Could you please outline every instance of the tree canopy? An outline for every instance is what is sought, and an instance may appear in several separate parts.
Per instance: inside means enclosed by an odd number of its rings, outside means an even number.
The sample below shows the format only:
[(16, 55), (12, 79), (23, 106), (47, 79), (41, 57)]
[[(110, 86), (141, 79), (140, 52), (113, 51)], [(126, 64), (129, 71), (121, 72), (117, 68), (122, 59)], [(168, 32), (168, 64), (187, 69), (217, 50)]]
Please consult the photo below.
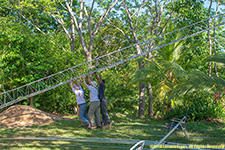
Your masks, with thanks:
[[(46, 0), (10, 1), (0, 0), (0, 67), (0, 92), (4, 92), (42, 78), (117, 50), (131, 45), (136, 44), (136, 50), (140, 55), (141, 49), (140, 42), (157, 37), (175, 30), (206, 19), (219, 14), (224, 13), (224, 10), (220, 11), (211, 7), (205, 9), (203, 0), (187, 0), (169, 1), (165, 0), (153, 1), (143, 0), (139, 1), (123, 0), (111, 0), (106, 2), (98, 0), (89, 1), (81, 0), (67, 0), (63, 1), (59, 0)], [(224, 117), (224, 107), (225, 103), (224, 98), (224, 66), (225, 34), (224, 25), (208, 31), (201, 33), (194, 36), (163, 47), (144, 56), (134, 60), (112, 68), (103, 71), (103, 76), (106, 80), (106, 96), (109, 102), (109, 111), (126, 113), (131, 115), (169, 117), (179, 114), (181, 108), (185, 111), (187, 106), (192, 107), (192, 120), (203, 119), (211, 116), (219, 118)], [(71, 91), (69, 85), (65, 85), (33, 97), (34, 103), (27, 100), (19, 102), (23, 104), (31, 104), (38, 108), (50, 112), (55, 112), (63, 114), (74, 113), (74, 107), (76, 106), (75, 97)], [(166, 42), (174, 41), (184, 36), (188, 32), (195, 33), (206, 24), (199, 25), (162, 40)], [(212, 106), (207, 116), (199, 115), (198, 113), (206, 110), (208, 106)], [(218, 20), (214, 20), (208, 23), (209, 28), (215, 25)], [(224, 1), (218, 1), (216, 5), (224, 7)], [(153, 46), (157, 41), (148, 44)], [(88, 93), (86, 93), (86, 98), (88, 101)], [(219, 94), (219, 98), (215, 96)]]

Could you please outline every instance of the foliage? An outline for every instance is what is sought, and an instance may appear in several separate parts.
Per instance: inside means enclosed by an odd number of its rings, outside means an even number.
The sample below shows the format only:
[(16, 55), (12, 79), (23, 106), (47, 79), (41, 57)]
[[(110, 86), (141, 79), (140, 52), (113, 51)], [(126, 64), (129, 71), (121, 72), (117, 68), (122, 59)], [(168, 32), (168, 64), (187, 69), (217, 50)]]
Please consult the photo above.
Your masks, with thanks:
[(50, 49), (50, 42), (45, 42), (45, 38), (40, 35), (34, 35), (28, 26), (22, 24), (17, 22), (13, 22), (5, 18), (1, 18), (1, 25), (2, 27), (0, 31), (1, 53), (2, 53), (0, 61), (1, 61), (1, 67), (4, 68), (1, 78), (5, 83), (5, 88), (8, 89), (14, 88), (20, 85), (22, 85), (38, 79), (46, 75), (46, 74), (52, 67), (52, 65), (48, 58), (50, 57), (49, 53), (44, 49)]
[(177, 105), (175, 104), (171, 111), (166, 113), (166, 116), (164, 116), (168, 119), (175, 117), (181, 118), (186, 115), (186, 111), (189, 106), (188, 116), (188, 120), (190, 121), (205, 120), (211, 118), (224, 118), (225, 116), (224, 110), (225, 112), (224, 104), (225, 106), (224, 96), (220, 97), (220, 99), (216, 99), (213, 92), (208, 92), (201, 90), (199, 91), (193, 92), (192, 94), (188, 94), (183, 96), (180, 96), (179, 99), (181, 99), (182, 103)]
[[(222, 106), (220, 102), (214, 103), (212, 93), (215, 91), (221, 91), (224, 86), (224, 66), (219, 64), (224, 63), (223, 58), (211, 57), (208, 61), (204, 61), (208, 56), (208, 50), (207, 35), (203, 33), (193, 37), (164, 47), (151, 53), (157, 57), (145, 61), (145, 69), (137, 70), (138, 66), (136, 60), (104, 71), (103, 76), (106, 80), (106, 94), (109, 112), (120, 112), (135, 115), (138, 111), (138, 89), (137, 82), (150, 82), (153, 90), (153, 107), (155, 115), (162, 112), (164, 102), (174, 104), (171, 114), (178, 114), (181, 107), (186, 107), (184, 102), (188, 99), (187, 105), (197, 110), (189, 110), (194, 113), (191, 120), (206, 119), (198, 113), (206, 109), (202, 104), (210, 104), (210, 110), (206, 116), (223, 117), (219, 114)], [(37, 1), (30, 0), (24, 1), (10, 1), (0, 0), (1, 7), (0, 12), (0, 54), (0, 92), (18, 87), (28, 83), (63, 70), (86, 61), (86, 55), (80, 42), (78, 30), (72, 33), (72, 29), (76, 29), (64, 1), (39, 0)], [(108, 13), (107, 19), (100, 24), (101, 28), (93, 39), (93, 45), (87, 45), (92, 35), (89, 31), (95, 29), (102, 13), (108, 9), (111, 5), (112, 1), (105, 2), (97, 0), (91, 15), (90, 30), (88, 27), (88, 20), (85, 12), (80, 17), (80, 1), (73, 0), (71, 6), (79, 25), (82, 21), (82, 27), (79, 31), (83, 36), (88, 48), (93, 48), (90, 54), (95, 58), (130, 45), (135, 41), (133, 31), (135, 31), (137, 37), (136, 42), (155, 37), (163, 32), (170, 32), (176, 29), (207, 18), (208, 14), (207, 9), (203, 7), (203, 0), (188, 0), (166, 1), (163, 11), (158, 9), (164, 5), (164, 1), (149, 1), (144, 4), (139, 13), (137, 8), (141, 7), (141, 1), (124, 1), (132, 16), (130, 21), (126, 14), (122, 0)], [(41, 94), (34, 97), (34, 106), (45, 111), (63, 114), (73, 114), (76, 104), (75, 97), (68, 84)], [(224, 53), (224, 30), (218, 28), (216, 36), (216, 51), (219, 53)], [(217, 61), (219, 77), (213, 75), (210, 78), (207, 74), (209, 61)], [(192, 30), (185, 31), (170, 38), (162, 39), (170, 42), (184, 36), (183, 33), (190, 32), (195, 33), (196, 29), (202, 27), (196, 25)], [(195, 92), (202, 90), (208, 91), (211, 89), (209, 98), (202, 92)], [(90, 13), (91, 5), (86, 7), (88, 13)], [(23, 100), (23, 104), (29, 104), (29, 100)], [(71, 49), (73, 40), (74, 40), (74, 51)], [(134, 24), (134, 28), (130, 28), (130, 23)], [(89, 104), (88, 94), (86, 99)], [(174, 98), (180, 96), (179, 100)], [(61, 23), (56, 20), (61, 19)], [(162, 25), (166, 25), (164, 30)], [(74, 34), (74, 39), (71, 38)]]
[[(182, 95), (186, 93), (190, 93), (194, 91), (196, 91), (200, 89), (210, 89), (216, 91), (220, 91), (224, 89), (225, 84), (225, 80), (222, 78), (215, 75), (209, 76), (202, 71), (196, 70), (192, 70), (192, 71), (188, 73), (188, 77), (176, 86), (173, 94), (171, 94), (171, 97), (175, 97), (177, 95)], [(211, 56), (205, 59), (204, 59), (203, 63), (209, 61), (214, 61), (222, 63), (224, 63), (224, 57), (223, 55), (221, 56)]]
[[(178, 84), (177, 85), (174, 89), (173, 93), (171, 94), (169, 98), (171, 98), (180, 97), (184, 102), (183, 104), (179, 106), (175, 106), (171, 113), (171, 114), (167, 116), (170, 117), (178, 113), (180, 113), (179, 111), (185, 107), (190, 107), (190, 111), (191, 115), (190, 119), (194, 121), (199, 120), (206, 119), (210, 117), (219, 118), (224, 118), (225, 114), (224, 111), (224, 107), (225, 105), (223, 93), (225, 85), (225, 80), (222, 78), (215, 75), (209, 76), (203, 72), (198, 70), (195, 70), (190, 73), (189, 73), (187, 78)], [(224, 56), (213, 56), (206, 58), (204, 62), (207, 61), (214, 61), (222, 63), (224, 63)], [(222, 97), (218, 97), (216, 93), (219, 93)], [(213, 91), (215, 91), (215, 95), (213, 95)]]
[[(78, 54), (74, 54), (70, 51), (63, 52), (57, 47), (52, 44), (47, 37), (41, 34), (36, 33), (34, 34), (29, 28), (29, 27), (19, 22), (14, 22), (10, 19), (6, 17), (1, 18), (0, 41), (1, 53), (0, 60), (1, 68), (5, 68), (1, 70), (0, 78), (2, 82), (0, 87), (0, 91), (2, 91), (15, 88), (39, 79), (70, 67), (81, 63), (85, 61), (84, 57)], [(46, 111), (51, 112), (55, 111), (56, 112), (64, 114), (70, 113), (74, 113), (74, 109), (75, 101), (70, 94), (69, 98), (67, 94), (70, 89), (66, 88), (61, 88), (56, 90), (34, 97), (34, 106)], [(29, 100), (19, 103), (25, 104), (29, 104)], [(59, 39), (54, 39), (62, 41), (61, 36)]]
[(177, 0), (179, 1), (175, 1), (173, 5), (172, 3), (170, 7), (173, 7), (170, 9), (174, 10), (175, 13), (176, 11), (176, 17), (178, 20), (176, 21), (180, 22), (176, 25), (180, 26), (184, 26), (195, 22), (200, 20), (208, 18), (207, 17), (207, 9), (203, 7), (204, 3), (204, 1), (202, 0)]
[(138, 103), (138, 91), (135, 89), (139, 88), (135, 85), (131, 83), (131, 77), (134, 72), (135, 71), (137, 66), (137, 62), (135, 61), (136, 62), (126, 63), (120, 66), (112, 68), (108, 70), (102, 74), (102, 78), (105, 79), (106, 83), (105, 82), (106, 88), (106, 92), (105, 90), (106, 97), (108, 101), (108, 107), (111, 112), (118, 112), (130, 114), (134, 115), (137, 114), (138, 108), (137, 109)]

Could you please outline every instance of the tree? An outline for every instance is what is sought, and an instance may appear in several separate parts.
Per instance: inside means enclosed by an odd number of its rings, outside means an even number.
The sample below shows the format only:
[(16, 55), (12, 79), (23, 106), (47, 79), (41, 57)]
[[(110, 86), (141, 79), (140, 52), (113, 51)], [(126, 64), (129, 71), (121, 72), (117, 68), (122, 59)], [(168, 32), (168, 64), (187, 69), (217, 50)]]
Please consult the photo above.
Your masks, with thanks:
[[(188, 74), (187, 78), (184, 78), (184, 80), (178, 84), (173, 92), (170, 97), (175, 97), (178, 95), (183, 95), (187, 93), (189, 93), (200, 90), (205, 90), (207, 89), (221, 91), (219, 90), (224, 90), (225, 85), (225, 81), (224, 79), (217, 76), (216, 75), (216, 74), (210, 76), (203, 72), (195, 69), (196, 70), (193, 70), (189, 73)], [(216, 55), (207, 57), (202, 63), (213, 61), (219, 63), (223, 64), (223, 66), (224, 68), (225, 60), (224, 54), (222, 55)]]
[[(77, 56), (79, 56), (80, 48), (82, 48), (86, 57), (86, 61), (92, 60), (92, 54), (94, 39), (100, 28), (103, 21), (111, 9), (116, 4), (118, 0), (113, 1), (109, 1), (106, 3), (93, 0), (91, 7), (82, 0), (78, 3), (77, 1), (73, 0), (63, 2), (58, 0), (54, 1), (48, 0), (42, 0), (34, 1), (31, 0), (27, 1), (0, 1), (2, 5), (1, 13), (5, 15), (12, 15), (16, 16), (17, 21), (21, 21), (25, 24), (29, 24), (31, 32), (38, 34), (39, 32), (46, 36), (48, 41), (50, 41), (59, 48), (61, 48), (66, 52), (68, 52), (67, 48), (63, 46), (67, 45), (60, 41), (61, 45), (56, 42), (60, 38), (61, 34), (61, 29), (58, 28), (61, 27), (65, 34), (68, 38), (70, 42), (70, 48), (73, 53), (76, 48), (75, 58)], [(81, 42), (75, 42), (76, 38), (77, 34)], [(66, 57), (64, 62), (68, 62), (68, 57)], [(100, 14), (98, 11), (99, 8), (102, 9)], [(80, 5), (80, 8), (76, 6)], [(81, 62), (80, 60), (75, 62)], [(46, 72), (52, 72), (47, 70)], [(68, 66), (70, 67), (75, 64)], [(58, 31), (58, 36), (56, 35)], [(74, 54), (71, 55), (74, 56)]]
[[(141, 73), (142, 74), (144, 75), (144, 79), (145, 81), (150, 80), (156, 88), (158, 89), (154, 91), (158, 94), (157, 98), (163, 100), (162, 114), (162, 118), (164, 116), (166, 101), (168, 98), (168, 96), (173, 90), (173, 86), (177, 84), (178, 80), (177, 76), (181, 76), (180, 75), (183, 71), (182, 67), (178, 64), (179, 62), (179, 58), (183, 55), (182, 53), (183, 47), (186, 43), (187, 44), (185, 40), (183, 40), (167, 46), (160, 49), (155, 52), (157, 56), (150, 60), (147, 59), (147, 62), (146, 69), (142, 69), (138, 72), (136, 73), (135, 77), (138, 81)], [(168, 38), (165, 40), (169, 41), (178, 39), (183, 36), (181, 35), (183, 34), (176, 34), (176, 38), (175, 36), (173, 40)], [(171, 110), (171, 102), (167, 101), (167, 110)], [(173, 26), (174, 25), (170, 24), (170, 30), (173, 30)], [(158, 82), (155, 81), (157, 78)], [(152, 77), (154, 79), (149, 79)]]
[[(2, 93), (6, 89), (10, 89), (23, 84), (36, 80), (45, 76), (48, 71), (52, 67), (51, 63), (45, 61), (51, 56), (41, 45), (46, 47), (44, 48), (48, 48), (47, 44), (41, 36), (37, 34), (36, 35), (32, 33), (28, 26), (23, 24), (19, 22), (13, 22), (12, 18), (6, 17), (1, 18), (1, 25), (2, 27), (0, 31), (1, 54), (2, 54), (0, 58), (2, 70), (2, 73), (0, 77), (2, 82)], [(31, 106), (33, 101), (31, 97)], [(31, 91), (32, 93), (32, 89), (28, 89)]]
[[(52, 18), (60, 25), (70, 42), (72, 52), (75, 51), (75, 46), (76, 34), (79, 38), (79, 41), (86, 56), (86, 60), (88, 61), (92, 60), (92, 53), (93, 49), (94, 39), (100, 28), (102, 23), (110, 11), (114, 6), (118, 0), (105, 2), (96, 1), (94, 0), (89, 3), (87, 3), (83, 0), (79, 2), (74, 0), (65, 0), (65, 2), (58, 0), (50, 1), (52, 0), (40, 0), (34, 2), (30, 1), (26, 1), (20, 2), (19, 9), (17, 10), (23, 17), (26, 21), (32, 24), (35, 28), (43, 33), (43, 31), (37, 26), (41, 26), (38, 21), (36, 25), (35, 22), (36, 19), (31, 16), (37, 16), (34, 14), (44, 14), (41, 16), (47, 16)], [(33, 11), (27, 12), (28, 8)], [(98, 12), (100, 9), (100, 13)]]
[[(209, 55), (212, 55), (212, 42), (210, 34), (210, 30), (208, 30), (208, 34), (209, 48)], [(210, 11), (211, 13), (212, 0), (210, 0), (210, 4), (208, 10), (208, 17), (209, 19), (211, 15)], [(209, 62), (209, 76), (211, 76), (211, 71), (212, 73), (211, 69), (212, 71), (212, 64), (213, 63)], [(208, 29), (210, 26), (210, 19), (208, 22)]]
[[(117, 10), (122, 12), (121, 14), (113, 15), (112, 19), (115, 18), (120, 18), (125, 21), (123, 23), (122, 21), (122, 26), (125, 26), (125, 30), (116, 24), (118, 24), (111, 21), (109, 21), (111, 24), (113, 26), (124, 35), (129, 42), (136, 45), (137, 54), (141, 54), (141, 48), (139, 44), (138, 43), (143, 40), (144, 40), (144, 37), (148, 38), (154, 36), (158, 36), (162, 34), (164, 32), (165, 28), (173, 13), (171, 13), (167, 12), (168, 16), (165, 15), (163, 10), (167, 2), (168, 1), (163, 1), (162, 3), (158, 1), (151, 2), (146, 0), (140, 1), (128, 1), (122, 0), (122, 1), (116, 8)], [(145, 83), (140, 82), (139, 85), (139, 111), (138, 115), (140, 116), (144, 116), (145, 108), (145, 87), (146, 87)], [(140, 69), (144, 68), (143, 63), (140, 58), (138, 62), (139, 66), (139, 70)], [(148, 86), (150, 94), (152, 93), (151, 89), (151, 85), (149, 82)], [(149, 60), (151, 57), (151, 52), (148, 56)], [(166, 19), (165, 21), (161, 18), (165, 17)], [(151, 95), (149, 100), (151, 101)], [(148, 115), (152, 117), (152, 114)], [(151, 46), (148, 47), (151, 48)], [(151, 22), (149, 23), (146, 22)], [(149, 31), (150, 28), (150, 33)], [(148, 111), (151, 112), (153, 111)]]
[[(189, 38), (184, 45), (184, 41), (178, 42), (157, 50), (157, 57), (154, 58), (154, 63), (152, 61), (152, 64), (156, 64), (156, 68), (150, 68), (152, 69), (156, 69), (154, 72), (153, 70), (154, 74), (157, 69), (160, 74), (161, 74), (160, 83), (154, 82), (158, 84), (159, 84), (158, 88), (160, 88), (165, 92), (160, 94), (165, 96), (163, 98), (164, 103), (163, 110), (164, 110), (166, 98), (168, 97), (169, 93), (171, 93), (173, 89), (173, 86), (178, 83), (176, 82), (178, 81), (174, 76), (174, 66), (180, 66), (181, 62), (180, 61), (185, 59), (186, 60), (191, 59), (186, 56), (182, 54), (186, 54), (195, 54), (196, 48), (192, 48), (198, 44), (202, 44), (200, 43), (205, 39), (201, 37), (205, 34), (201, 34), (195, 37), (191, 38)], [(206, 11), (203, 9), (205, 11), (202, 11), (203, 6), (203, 2), (191, 1), (177, 1), (173, 3), (170, 3), (170, 4), (166, 6), (173, 10), (174, 16), (175, 21), (168, 21), (167, 28), (164, 28), (165, 32), (170, 32), (176, 29), (198, 21), (202, 19), (205, 19), (204, 15)], [(181, 37), (186, 36), (181, 33), (180, 34), (176, 34), (173, 39), (168, 37), (164, 40), (172, 41), (180, 38)], [(186, 32), (195, 32), (194, 29), (193, 30), (185, 31)], [(152, 74), (144, 75), (147, 76), (154, 77)], [(188, 66), (187, 61), (184, 62), (186, 67)], [(166, 108), (170, 108), (170, 101), (168, 103), (168, 107)], [(178, 58), (181, 54), (185, 57)], [(195, 12), (199, 12), (198, 16)], [(147, 69), (143, 69), (144, 73)], [(196, 42), (196, 40), (200, 41), (201, 42)], [(191, 20), (188, 23), (187, 20)], [(179, 67), (177, 68), (181, 68), (183, 67)], [(183, 69), (178, 69), (181, 70)]]

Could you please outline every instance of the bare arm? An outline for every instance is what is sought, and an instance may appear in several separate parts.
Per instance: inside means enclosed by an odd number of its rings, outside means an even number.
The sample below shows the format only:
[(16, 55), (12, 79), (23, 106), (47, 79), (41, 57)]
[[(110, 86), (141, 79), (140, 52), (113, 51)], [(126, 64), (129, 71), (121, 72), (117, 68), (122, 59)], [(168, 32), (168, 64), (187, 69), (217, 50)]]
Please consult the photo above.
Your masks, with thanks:
[(91, 82), (92, 81), (90, 77), (90, 75), (88, 75), (87, 80), (89, 85), (92, 85)]
[(99, 74), (99, 84), (103, 83), (102, 82), (102, 76), (101, 75), (102, 71), (100, 71)]
[(87, 89), (88, 88), (88, 84), (87, 84), (85, 79), (86, 77), (86, 75), (84, 75), (82, 76), (84, 84), (84, 85)]
[(83, 89), (81, 78), (79, 78), (80, 85)]
[(70, 81), (70, 84), (71, 90), (75, 84), (73, 79), (70, 79), (71, 83)]
[(81, 78), (79, 78), (79, 84), (82, 89), (83, 89)]
[(91, 76), (91, 81), (93, 81), (93, 78), (94, 72)]
[(99, 84), (101, 84), (100, 81), (99, 77), (98, 77), (96, 72), (94, 72), (96, 78)]
[(81, 86), (81, 82), (80, 77), (78, 82), (78, 78), (76, 78), (77, 85), (80, 86)]

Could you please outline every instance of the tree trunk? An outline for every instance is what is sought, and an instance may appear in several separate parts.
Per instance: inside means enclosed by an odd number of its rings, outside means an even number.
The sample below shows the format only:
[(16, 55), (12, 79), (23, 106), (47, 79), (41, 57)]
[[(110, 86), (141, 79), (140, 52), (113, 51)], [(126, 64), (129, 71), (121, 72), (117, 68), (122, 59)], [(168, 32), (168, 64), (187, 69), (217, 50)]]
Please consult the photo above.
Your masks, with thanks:
[(30, 99), (30, 106), (34, 106), (33, 105), (34, 100), (32, 96)]
[(164, 97), (163, 101), (163, 105), (162, 114), (162, 118), (164, 118), (165, 106), (166, 101)]
[[(145, 115), (145, 85), (146, 87), (145, 83), (140, 82), (139, 85), (139, 109), (138, 116), (141, 117)], [(143, 63), (141, 59), (138, 60), (139, 70), (144, 68)], [(141, 53), (141, 49), (139, 45), (136, 45), (137, 53), (139, 54)], [(136, 43), (138, 42), (135, 32), (134, 35)]]
[[(141, 117), (145, 115), (145, 83), (141, 83), (140, 81), (139, 86), (139, 111), (138, 116)], [(143, 68), (143, 64), (142, 60), (140, 60), (138, 61), (139, 67), (139, 69), (142, 69)]]
[(170, 100), (167, 105), (167, 112), (171, 111), (171, 100)]
[[(170, 72), (168, 78), (172, 83), (173, 80), (173, 72)], [(168, 113), (171, 109), (171, 100), (170, 100), (167, 105), (167, 111)], [(168, 94), (170, 94), (172, 92), (170, 91)]]
[[(3, 80), (2, 87), (3, 91), (1, 92), (5, 92), (4, 86), (4, 82)], [(4, 93), (4, 103), (3, 101), (4, 105), (6, 102), (6, 98)]]
[(145, 83), (139, 83), (139, 111), (138, 116), (141, 117), (145, 115)]
[(152, 108), (153, 99), (152, 94), (153, 96), (152, 92), (152, 88), (151, 83), (148, 83), (148, 91), (149, 95), (148, 100), (149, 104), (148, 109), (148, 117), (153, 118), (153, 106)]
[[(25, 68), (25, 62), (23, 60), (22, 64), (24, 76), (26, 76), (26, 72), (24, 66)], [(29, 101), (31, 107), (32, 105), (33, 107), (33, 97), (30, 97), (30, 103)], [(22, 52), (24, 60), (25, 60), (25, 50), (22, 51)], [(30, 74), (29, 71), (28, 74)], [(31, 92), (32, 94), (32, 91)]]
[[(212, 45), (211, 47), (212, 44), (210, 34), (210, 30), (208, 30), (208, 34), (209, 46), (209, 54), (211, 57), (212, 54), (212, 50), (211, 49)], [(209, 4), (208, 14), (209, 14), (208, 18), (210, 18), (210, 13), (212, 4), (212, 0), (210, 0), (210, 6)], [(209, 76), (211, 76), (211, 71), (212, 73), (211, 69), (212, 71), (212, 62), (209, 62)], [(210, 21), (208, 21), (208, 29), (210, 26)]]
[(73, 28), (75, 28), (73, 19), (72, 18), (71, 16), (71, 35), (72, 33), (71, 40), (71, 51), (74, 52), (75, 50), (75, 29)]
[[(213, 35), (214, 34), (213, 46), (214, 50), (214, 55), (216, 55), (216, 48), (215, 39), (216, 41), (215, 32), (216, 32), (215, 29), (215, 28), (214, 28), (213, 33), (214, 31)], [(219, 77), (217, 69), (216, 63), (214, 63), (214, 67), (216, 76)], [(217, 2), (216, 10), (216, 14), (217, 16), (218, 8), (220, 1)], [(216, 16), (214, 22), (214, 27), (215, 27), (216, 19)]]
[[(148, 117), (153, 118), (153, 109), (152, 105), (153, 101), (153, 96), (152, 87), (150, 82), (148, 82), (148, 95), (149, 93), (148, 100), (149, 105), (148, 108)], [(149, 61), (152, 57), (152, 53), (150, 53), (152, 52), (148, 53), (147, 58)], [(152, 43), (150, 44), (151, 46), (149, 48), (151, 49), (152, 48)]]

